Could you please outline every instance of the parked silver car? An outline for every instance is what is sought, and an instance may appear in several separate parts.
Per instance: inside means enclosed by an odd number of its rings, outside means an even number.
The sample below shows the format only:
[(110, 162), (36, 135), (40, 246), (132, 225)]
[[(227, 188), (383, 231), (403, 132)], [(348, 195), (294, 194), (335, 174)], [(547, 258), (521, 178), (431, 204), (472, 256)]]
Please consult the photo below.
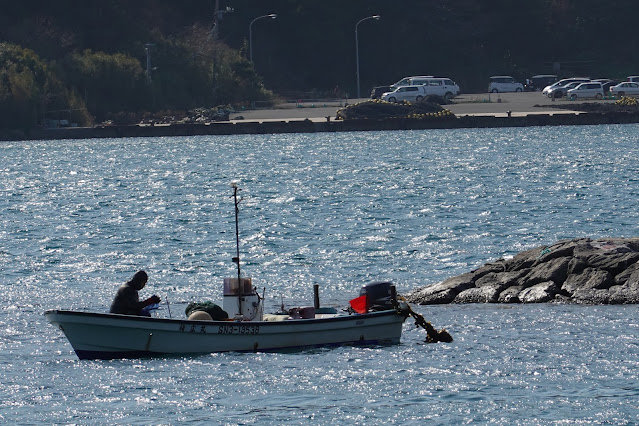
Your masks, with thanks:
[(572, 89), (583, 83), (582, 81), (577, 81), (575, 82), (571, 82), (561, 86), (553, 87), (547, 90), (546, 95), (550, 98), (561, 98), (566, 96), (568, 90)]
[(582, 83), (572, 89), (568, 90), (567, 95), (569, 99), (574, 100), (581, 98), (588, 98), (603, 99), (604, 95), (603, 86), (600, 82), (588, 82), (586, 83)]
[(635, 82), (623, 82), (611, 87), (610, 88), (610, 94), (616, 96), (635, 96), (639, 95), (639, 83)]
[[(575, 77), (571, 78), (568, 78), (560, 80), (550, 85), (545, 87), (542, 91), (542, 95), (552, 97), (547, 93), (551, 90), (568, 85), (570, 83), (577, 82), (581, 83), (582, 82), (587, 82), (591, 80), (589, 78), (581, 77)], [(559, 97), (566, 95), (564, 91), (560, 96), (554, 96)]]

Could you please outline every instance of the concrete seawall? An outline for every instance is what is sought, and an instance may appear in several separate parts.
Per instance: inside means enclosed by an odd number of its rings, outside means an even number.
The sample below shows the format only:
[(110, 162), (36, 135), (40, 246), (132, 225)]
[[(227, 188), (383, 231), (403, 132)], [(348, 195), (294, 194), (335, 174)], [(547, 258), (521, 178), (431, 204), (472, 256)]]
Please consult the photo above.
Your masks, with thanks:
[(314, 121), (308, 119), (300, 120), (274, 121), (218, 122), (203, 124), (177, 124), (152, 126), (146, 125), (110, 126), (83, 128), (33, 129), (24, 133), (18, 132), (0, 136), (1, 140), (48, 140), (71, 139), (174, 136), (255, 134), (298, 133), (404, 130), (471, 128), (483, 128), (547, 126), (618, 124), (639, 123), (639, 113), (621, 113), (535, 114), (507, 117), (499, 117), (491, 115), (482, 115), (421, 119), (402, 118), (380, 120)]

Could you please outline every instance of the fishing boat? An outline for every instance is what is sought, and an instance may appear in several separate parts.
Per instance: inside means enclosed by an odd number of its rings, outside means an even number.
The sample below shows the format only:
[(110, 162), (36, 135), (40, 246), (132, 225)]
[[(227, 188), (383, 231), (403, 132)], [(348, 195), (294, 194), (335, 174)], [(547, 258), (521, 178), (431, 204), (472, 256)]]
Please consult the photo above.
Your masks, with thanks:
[(349, 308), (340, 312), (332, 308), (320, 308), (318, 286), (314, 286), (314, 306), (292, 308), (285, 312), (269, 315), (263, 314), (263, 300), (250, 278), (241, 276), (240, 262), (238, 206), (237, 183), (232, 186), (235, 205), (236, 243), (237, 251), (233, 261), (237, 266), (237, 277), (223, 279), (223, 309), (226, 319), (215, 319), (205, 311), (195, 311), (185, 319), (152, 317), (66, 310), (50, 310), (45, 313), (46, 320), (63, 331), (79, 359), (111, 359), (239, 351), (274, 351), (345, 345), (372, 345), (395, 344), (400, 342), (403, 324), (408, 316), (414, 316), (416, 324), (426, 328), (429, 342), (453, 340), (445, 330), (437, 331), (405, 302), (399, 299), (392, 283), (383, 281), (366, 284), (361, 288), (359, 296), (350, 301)]

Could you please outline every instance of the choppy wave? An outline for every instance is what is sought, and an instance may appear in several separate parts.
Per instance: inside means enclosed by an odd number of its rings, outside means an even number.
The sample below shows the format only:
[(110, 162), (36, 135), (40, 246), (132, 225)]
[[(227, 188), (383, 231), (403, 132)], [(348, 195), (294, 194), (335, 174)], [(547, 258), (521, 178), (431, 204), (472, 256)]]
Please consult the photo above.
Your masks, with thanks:
[(151, 274), (146, 290), (170, 301), (173, 315), (179, 315), (190, 300), (219, 300), (221, 277), (233, 274), (234, 231), (229, 182), (239, 179), (243, 199), (240, 212), (243, 268), (266, 293), (268, 308), (311, 304), (313, 283), (320, 284), (323, 305), (343, 306), (369, 279), (393, 279), (401, 292), (432, 283), (531, 247), (573, 237), (637, 236), (638, 225), (638, 126), (631, 125), (511, 129), (459, 130), (64, 141), (7, 142), (1, 145), (0, 184), (0, 295), (5, 305), (0, 314), (0, 420), (29, 423), (180, 423), (185, 421), (231, 423), (424, 423), (488, 422), (497, 424), (578, 421), (589, 423), (637, 423), (637, 326), (633, 307), (485, 306), (447, 306), (420, 310), (438, 327), (447, 327), (456, 339), (452, 345), (423, 345), (423, 337), (407, 323), (402, 345), (396, 347), (325, 350), (292, 354), (230, 354), (140, 361), (78, 362), (62, 334), (44, 322), (42, 311), (55, 308), (105, 310), (118, 286), (141, 267)]

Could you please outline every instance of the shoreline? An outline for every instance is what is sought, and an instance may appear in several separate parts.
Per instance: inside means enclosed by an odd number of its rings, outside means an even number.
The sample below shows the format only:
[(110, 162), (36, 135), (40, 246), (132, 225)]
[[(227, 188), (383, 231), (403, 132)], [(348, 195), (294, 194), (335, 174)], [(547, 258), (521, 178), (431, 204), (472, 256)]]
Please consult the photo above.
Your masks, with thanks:
[[(462, 95), (452, 104), (444, 106), (456, 115), (451, 117), (420, 119), (408, 118), (382, 119), (335, 120), (335, 115), (340, 106), (281, 108), (242, 111), (231, 114), (228, 121), (219, 121), (211, 123), (110, 125), (106, 126), (54, 128), (36, 128), (25, 132), (13, 131), (0, 135), (0, 140), (48, 140), (138, 137), (194, 136), (199, 135), (230, 135), (370, 131), (415, 130), (438, 129), (582, 125), (621, 124), (639, 123), (639, 112), (619, 112), (597, 113), (555, 108), (559, 102), (569, 106), (572, 101), (562, 99), (551, 102), (538, 92), (483, 94)], [(603, 100), (596, 103), (610, 103), (615, 101)], [(369, 99), (361, 99), (350, 102), (364, 101)]]
[(185, 136), (208, 135), (236, 135), (259, 134), (376, 131), (410, 130), (474, 128), (583, 125), (620, 124), (639, 123), (639, 113), (585, 113), (571, 114), (562, 113), (558, 114), (533, 114), (522, 116), (501, 117), (495, 116), (468, 116), (433, 119), (411, 119), (407, 118), (378, 120), (357, 120), (317, 122), (309, 119), (281, 121), (237, 122), (219, 122), (207, 124), (190, 124), (110, 126), (83, 128), (35, 129), (3, 140), (50, 140), (104, 138)]

